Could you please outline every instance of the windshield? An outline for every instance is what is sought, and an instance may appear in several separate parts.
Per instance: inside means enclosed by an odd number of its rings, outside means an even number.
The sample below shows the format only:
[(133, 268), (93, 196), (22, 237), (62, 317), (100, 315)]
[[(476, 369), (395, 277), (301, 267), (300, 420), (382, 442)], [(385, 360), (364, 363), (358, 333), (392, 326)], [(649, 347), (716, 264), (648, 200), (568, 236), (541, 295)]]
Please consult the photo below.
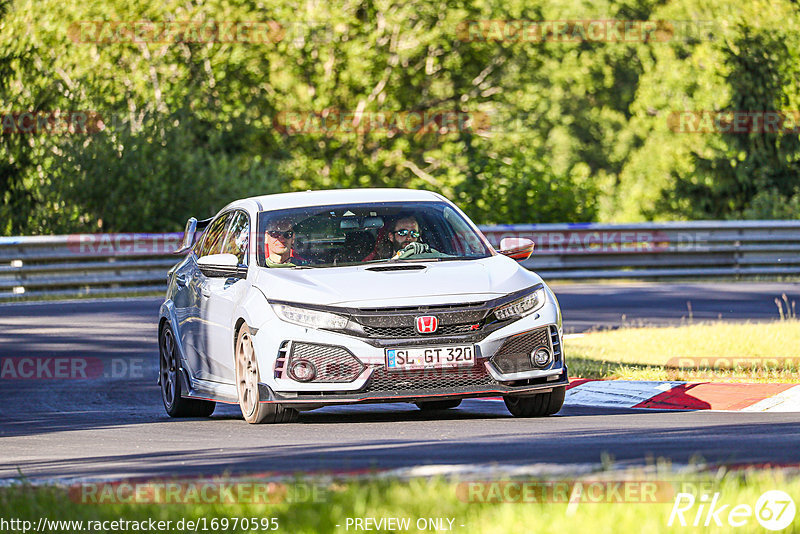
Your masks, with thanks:
[(493, 254), (482, 235), (474, 231), (464, 218), (449, 205), (442, 202), (418, 202), (414, 203), (381, 203), (309, 207), (262, 212), (258, 215), (257, 252), (259, 265), (273, 267), (285, 266), (332, 267), (374, 262), (463, 260), (483, 258)]

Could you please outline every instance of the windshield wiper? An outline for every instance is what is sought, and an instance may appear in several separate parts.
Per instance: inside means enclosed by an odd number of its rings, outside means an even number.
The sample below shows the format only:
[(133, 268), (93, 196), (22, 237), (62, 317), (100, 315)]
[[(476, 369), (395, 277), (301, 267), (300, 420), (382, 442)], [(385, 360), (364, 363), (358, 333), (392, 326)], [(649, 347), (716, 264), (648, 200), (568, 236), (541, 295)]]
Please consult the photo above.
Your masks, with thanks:
[(390, 263), (407, 262), (437, 262), (443, 260), (439, 256), (434, 258), (392, 258), (386, 261)]

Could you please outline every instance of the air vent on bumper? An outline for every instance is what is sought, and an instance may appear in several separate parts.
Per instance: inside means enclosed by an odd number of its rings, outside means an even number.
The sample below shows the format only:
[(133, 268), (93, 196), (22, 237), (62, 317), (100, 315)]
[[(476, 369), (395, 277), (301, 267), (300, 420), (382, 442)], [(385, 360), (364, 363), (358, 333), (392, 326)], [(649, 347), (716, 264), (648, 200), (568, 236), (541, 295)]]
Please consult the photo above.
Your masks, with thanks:
[[(506, 374), (553, 368), (554, 363), (560, 361), (561, 356), (559, 343), (557, 353), (551, 341), (551, 331), (549, 326), (514, 335), (507, 339), (490, 360), (501, 373)], [(551, 357), (546, 363), (535, 365), (533, 356), (541, 349), (548, 351)], [(556, 332), (554, 340), (559, 339)]]
[(299, 342), (292, 342), (288, 362), (286, 366), (288, 377), (301, 382), (330, 383), (347, 383), (355, 381), (364, 370), (366, 366), (344, 347), (322, 344)]

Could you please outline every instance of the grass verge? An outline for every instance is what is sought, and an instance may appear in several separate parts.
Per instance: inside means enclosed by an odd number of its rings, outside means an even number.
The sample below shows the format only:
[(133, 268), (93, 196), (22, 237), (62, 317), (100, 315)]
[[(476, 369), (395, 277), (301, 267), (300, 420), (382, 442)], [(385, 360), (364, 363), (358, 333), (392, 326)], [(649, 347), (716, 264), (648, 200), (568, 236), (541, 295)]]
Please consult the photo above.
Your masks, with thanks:
[(736, 323), (720, 322), (692, 324), (670, 327), (627, 328), (589, 333), (581, 336), (567, 338), (564, 343), (571, 376), (599, 379), (778, 382), (800, 382), (800, 320), (788, 319), (766, 323)]
[[(684, 476), (607, 472), (576, 480), (448, 481), (443, 479), (379, 480), (348, 482), (296, 482), (317, 487), (314, 498), (287, 499), (267, 504), (232, 503), (150, 504), (87, 504), (64, 488), (20, 486), (0, 489), (0, 517), (38, 524), (41, 519), (85, 522), (80, 526), (85, 532), (89, 521), (108, 522), (123, 519), (129, 521), (172, 521), (164, 532), (203, 532), (221, 532), (268, 531), (260, 527), (275, 517), (278, 532), (317, 533), (356, 531), (354, 518), (405, 519), (407, 528), (376, 528), (374, 523), (372, 530), (387, 532), (451, 531), (468, 533), (585, 532), (588, 524), (597, 533), (686, 531), (691, 532), (729, 532), (728, 514), (735, 505), (746, 505), (752, 510), (739, 532), (763, 531), (755, 514), (776, 516), (784, 505), (770, 501), (767, 511), (758, 498), (768, 490), (781, 490), (796, 498), (800, 493), (800, 478), (790, 477), (780, 470), (746, 471)], [(717, 526), (714, 519), (705, 527), (707, 500), (697, 528), (692, 527), (704, 494), (709, 501), (717, 493), (717, 507), (728, 505), (718, 517), (723, 525)], [(693, 495), (696, 502), (682, 513), (688, 527), (681, 527), (677, 515), (671, 528), (668, 522), (679, 493)], [(800, 519), (796, 517), (783, 532), (800, 532)], [(68, 529), (48, 528), (50, 532), (79, 531), (75, 523)], [(132, 531), (137, 529), (114, 529), (112, 524), (106, 522), (105, 531)], [(241, 529), (242, 518), (248, 518), (247, 528)], [(686, 496), (681, 502), (681, 507), (690, 504)], [(199, 523), (187, 529), (187, 520)]]

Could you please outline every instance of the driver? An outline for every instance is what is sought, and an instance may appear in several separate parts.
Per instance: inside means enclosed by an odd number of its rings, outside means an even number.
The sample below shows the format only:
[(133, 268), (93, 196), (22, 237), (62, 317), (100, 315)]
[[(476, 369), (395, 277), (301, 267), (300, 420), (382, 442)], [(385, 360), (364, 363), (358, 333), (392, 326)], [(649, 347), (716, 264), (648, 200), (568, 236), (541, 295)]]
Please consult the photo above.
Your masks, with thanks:
[(391, 231), (387, 235), (389, 241), (392, 245), (392, 258), (398, 258), (408, 248), (415, 251), (409, 255), (431, 250), (429, 246), (419, 242), (420, 234), (419, 225), (415, 217), (411, 216), (396, 220)]
[(269, 224), (265, 234), (265, 240), (268, 254), (265, 259), (265, 263), (267, 267), (295, 267), (301, 265), (306, 265), (305, 261), (293, 255), (294, 233), (294, 228), (290, 221), (284, 220), (273, 221)]
[(401, 216), (401, 218), (395, 220), (390, 229), (385, 233), (385, 241), (381, 243), (371, 255), (367, 257), (364, 261), (369, 261), (375, 259), (403, 259), (418, 254), (429, 252), (437, 252), (428, 245), (419, 241), (420, 237), (419, 224), (414, 216)]

